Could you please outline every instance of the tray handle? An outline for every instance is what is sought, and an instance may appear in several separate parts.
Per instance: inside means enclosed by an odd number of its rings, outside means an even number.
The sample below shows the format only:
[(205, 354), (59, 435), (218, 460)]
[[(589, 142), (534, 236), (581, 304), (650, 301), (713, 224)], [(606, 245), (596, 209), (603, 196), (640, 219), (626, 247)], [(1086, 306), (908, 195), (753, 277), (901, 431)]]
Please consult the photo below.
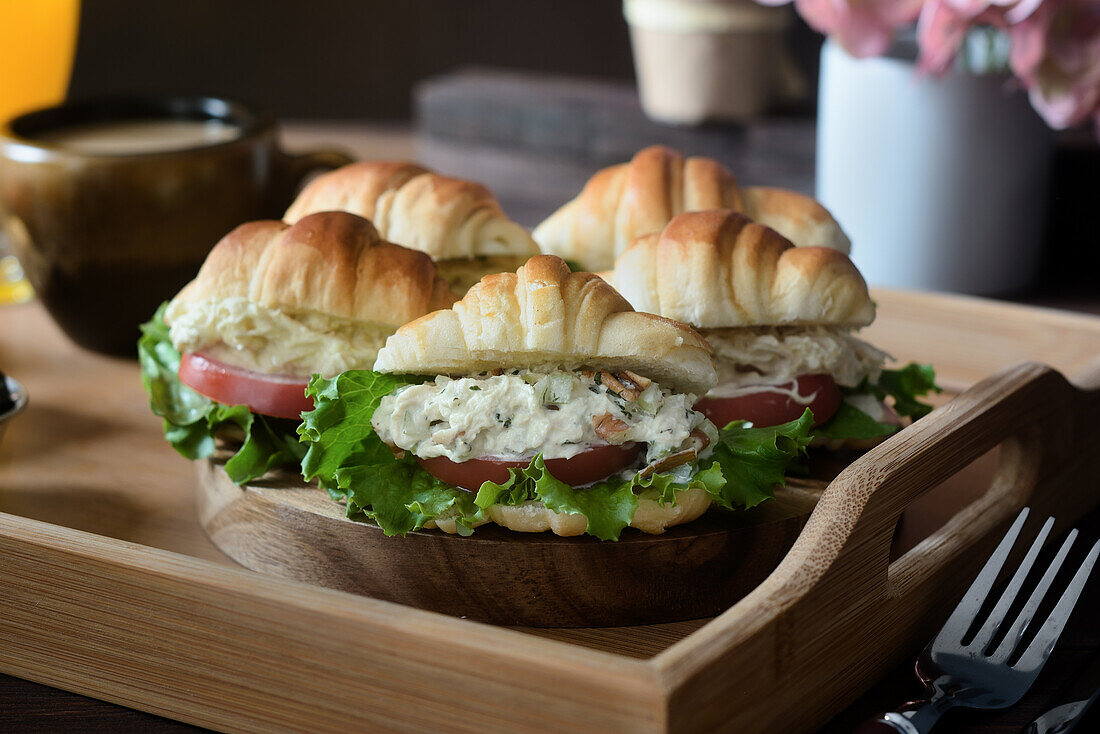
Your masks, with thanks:
[[(833, 528), (846, 540), (827, 573), (865, 580), (857, 592), (896, 600), (915, 597), (949, 565), (956, 565), (965, 580), (982, 559), (985, 544), (1026, 504), (1032, 505), (1038, 517), (1055, 510), (1062, 525), (1071, 523), (1094, 506), (1100, 496), (1093, 489), (1100, 462), (1094, 447), (1100, 443), (1100, 422), (1095, 417), (1100, 406), (1100, 391), (1081, 391), (1050, 367), (1026, 362), (991, 376), (907, 429), (904, 435), (881, 444), (842, 472), (823, 496), (813, 521), (847, 520), (851, 529)], [(1000, 464), (988, 489), (922, 542), (890, 563), (890, 545), (900, 516), (912, 502), (998, 445), (1001, 449)], [(1078, 384), (1100, 384), (1100, 369), (1091, 369), (1075, 378)], [(863, 505), (858, 515), (850, 511), (853, 500)], [(882, 572), (868, 572), (868, 563), (878, 566)]]

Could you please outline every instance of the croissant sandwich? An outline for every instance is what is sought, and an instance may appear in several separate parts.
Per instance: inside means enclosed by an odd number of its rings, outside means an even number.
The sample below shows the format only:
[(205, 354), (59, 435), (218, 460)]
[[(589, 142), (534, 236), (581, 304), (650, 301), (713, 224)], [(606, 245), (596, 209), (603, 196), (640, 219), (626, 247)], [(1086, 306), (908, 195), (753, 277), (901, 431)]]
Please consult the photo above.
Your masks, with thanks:
[(769, 497), (790, 462), (808, 445), (809, 416), (767, 430), (735, 424), (720, 431), (693, 407), (696, 397), (714, 387), (716, 377), (709, 345), (693, 328), (650, 314), (638, 313), (608, 284), (591, 273), (571, 273), (564, 261), (554, 256), (534, 256), (515, 272), (486, 276), (452, 307), (419, 318), (399, 328), (380, 350), (372, 371), (349, 371), (331, 379), (316, 376), (308, 386), (317, 408), (304, 414), (300, 434), (309, 447), (302, 465), (306, 479), (316, 479), (346, 506), (348, 517), (376, 522), (387, 534), (401, 534), (423, 527), (464, 534), (489, 521), (515, 531), (618, 538), (627, 526), (652, 534), (697, 518), (713, 503), (731, 509), (751, 506)]
[(775, 231), (731, 210), (713, 210), (677, 215), (660, 233), (641, 237), (618, 257), (613, 271), (605, 276), (635, 308), (696, 326), (716, 352), (718, 383), (695, 406), (719, 427), (740, 419), (759, 426), (780, 424), (802, 414), (808, 408), (812, 412), (816, 437), (824, 444), (864, 446), (898, 430), (899, 416), (917, 418), (931, 409), (916, 398), (935, 388), (932, 368), (913, 364), (897, 371), (883, 368), (888, 356), (853, 334), (873, 321), (876, 309), (861, 275), (846, 255), (832, 248), (796, 247)]
[(335, 375), (347, 370), (370, 368), (387, 337), (403, 324), (457, 300), (426, 254), (385, 242), (368, 220), (346, 212), (327, 212), (307, 216), (292, 226), (275, 220), (243, 224), (224, 237), (210, 253), (196, 277), (145, 325), (138, 349), (153, 411), (163, 417), (166, 437), (181, 454), (193, 459), (210, 455), (215, 449), (214, 433), (225, 434), (233, 425), (243, 437), (242, 449), (225, 465), (230, 477), (239, 483), (258, 477), (277, 464), (298, 462), (305, 453), (296, 433), (301, 411), (313, 409), (313, 402), (304, 394), (311, 374)]
[(828, 211), (816, 201), (797, 192), (765, 187), (740, 187), (734, 175), (717, 161), (702, 157), (686, 157), (664, 146), (651, 146), (638, 152), (629, 163), (618, 164), (599, 171), (588, 181), (579, 195), (559, 209), (535, 228), (532, 236), (544, 252), (556, 254), (594, 273), (610, 268), (615, 260), (637, 237), (661, 231), (673, 217), (686, 212), (713, 209), (727, 209), (744, 212), (752, 218), (777, 230), (801, 246), (825, 246), (847, 253), (850, 247), (848, 239)]
[(507, 218), (496, 199), (488, 189), (478, 183), (441, 176), (413, 163), (366, 161), (348, 165), (318, 177), (306, 186), (284, 215), (285, 221), (292, 223), (311, 213), (328, 210), (348, 211), (370, 219), (384, 239), (427, 253), (436, 262), (441, 275), (457, 292), (464, 292), (485, 274), (513, 270), (539, 250), (525, 228)]

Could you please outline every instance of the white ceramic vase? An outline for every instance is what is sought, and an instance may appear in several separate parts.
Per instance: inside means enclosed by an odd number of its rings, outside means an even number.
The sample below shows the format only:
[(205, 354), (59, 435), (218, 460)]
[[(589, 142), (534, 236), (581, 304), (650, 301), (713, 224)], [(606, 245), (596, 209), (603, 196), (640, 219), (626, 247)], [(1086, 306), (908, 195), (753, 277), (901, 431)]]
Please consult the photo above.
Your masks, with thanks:
[(817, 135), (816, 185), (818, 198), (829, 208), (853, 241), (852, 258), (870, 284), (907, 289), (946, 291), (984, 295), (1005, 294), (1025, 288), (1033, 279), (1041, 256), (1051, 144), (1050, 134), (1020, 91), (1013, 91), (1006, 77), (953, 71), (941, 77), (918, 74), (911, 60), (887, 56), (857, 60), (830, 38), (822, 50)]

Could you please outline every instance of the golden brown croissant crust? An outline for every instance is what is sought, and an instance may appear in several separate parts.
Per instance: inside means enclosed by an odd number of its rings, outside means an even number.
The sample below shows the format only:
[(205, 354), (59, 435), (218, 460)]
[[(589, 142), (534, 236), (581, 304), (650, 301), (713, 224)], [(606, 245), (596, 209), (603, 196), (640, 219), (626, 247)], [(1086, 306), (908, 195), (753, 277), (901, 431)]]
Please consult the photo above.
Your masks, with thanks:
[(439, 175), (414, 163), (366, 161), (348, 165), (318, 177), (306, 186), (284, 215), (285, 221), (292, 223), (310, 213), (329, 210), (348, 211), (370, 219), (385, 239), (429, 254), (434, 260), (461, 259), (483, 256), (517, 255), (527, 257), (539, 252), (526, 229), (507, 218), (493, 194), (479, 183)]
[(242, 296), (268, 308), (310, 312), (395, 327), (434, 310), (447, 307), (457, 299), (437, 273), (434, 264), (427, 255), (384, 241), (369, 221), (353, 214), (333, 211), (309, 215), (292, 226), (280, 221), (258, 221), (241, 225), (224, 237), (212, 250), (195, 278), (174, 299), (185, 303)]
[(293, 223), (312, 213), (331, 210), (347, 211), (374, 221), (377, 201), (387, 191), (398, 189), (417, 175), (428, 174), (429, 170), (414, 163), (401, 161), (363, 161), (344, 166), (315, 178), (304, 188), (282, 217), (287, 223)]
[(375, 364), (376, 371), (424, 374), (470, 374), (492, 369), (549, 366), (629, 369), (681, 390), (701, 394), (717, 382), (710, 347), (691, 327), (653, 315), (634, 312), (627, 301), (602, 279), (592, 273), (571, 273), (560, 257), (535, 256), (516, 272), (487, 275), (450, 309), (430, 314), (405, 325), (388, 339)]
[(770, 187), (755, 186), (742, 188), (745, 214), (758, 223), (771, 227), (798, 246), (828, 247), (849, 255), (851, 247), (850, 240), (829, 211), (813, 198), (794, 191)]
[(536, 227), (532, 236), (543, 250), (573, 261), (592, 271), (610, 268), (616, 255), (622, 252), (636, 237), (660, 230), (675, 216), (686, 211), (716, 208), (742, 209), (742, 202), (737, 182), (732, 173), (712, 159), (697, 157), (687, 158), (666, 146), (652, 146), (639, 151), (630, 162), (602, 169), (589, 180), (580, 194)]
[(613, 284), (636, 309), (679, 320), (703, 329), (767, 325), (804, 325), (823, 324), (850, 327), (863, 326), (873, 321), (875, 310), (862, 276), (844, 253), (824, 247), (796, 247), (778, 233), (732, 210), (713, 210), (683, 214), (673, 219), (661, 233), (640, 238), (618, 258), (610, 277)]
[(686, 212), (713, 209), (727, 209), (744, 212), (753, 219), (777, 229), (799, 246), (826, 246), (848, 252), (850, 243), (828, 211), (812, 198), (792, 191), (765, 187), (740, 188), (734, 175), (716, 160), (703, 157), (686, 157), (665, 146), (652, 146), (639, 151), (631, 161), (602, 169), (591, 178), (577, 197), (563, 206), (534, 229), (533, 236), (543, 250), (573, 261), (594, 272), (610, 268), (614, 260), (638, 237), (661, 231), (675, 216)]

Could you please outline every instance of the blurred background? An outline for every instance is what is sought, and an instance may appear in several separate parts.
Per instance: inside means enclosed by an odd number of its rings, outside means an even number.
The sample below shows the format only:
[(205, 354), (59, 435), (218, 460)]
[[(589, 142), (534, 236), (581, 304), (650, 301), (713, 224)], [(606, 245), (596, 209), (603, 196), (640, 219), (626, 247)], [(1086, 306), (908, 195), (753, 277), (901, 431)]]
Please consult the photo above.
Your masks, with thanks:
[[(599, 166), (624, 161), (645, 144), (666, 143), (685, 153), (717, 157), (743, 181), (817, 193), (853, 238), (853, 255), (872, 283), (997, 295), (1025, 295), (1032, 300), (1076, 303), (1097, 290), (1083, 273), (1100, 266), (1100, 225), (1092, 208), (1100, 196), (1100, 149), (1088, 124), (1052, 133), (1028, 107), (1021, 131), (996, 145), (981, 164), (960, 160), (958, 149), (982, 144), (1003, 125), (960, 132), (958, 94), (946, 103), (920, 98), (921, 111), (943, 104), (954, 120), (919, 120), (924, 129), (907, 129), (917, 116), (891, 100), (882, 102), (906, 119), (875, 123), (893, 130), (899, 141), (878, 139), (852, 122), (876, 118), (870, 101), (847, 100), (841, 124), (817, 116), (827, 82), (819, 76), (823, 34), (811, 28), (792, 6), (766, 7), (748, 0), (560, 0), (550, 3), (485, 0), (480, 2), (343, 0), (150, 3), (139, 0), (84, 0), (69, 99), (126, 94), (200, 94), (221, 96), (268, 108), (282, 118), (289, 145), (327, 142), (364, 156), (414, 157), (445, 173), (481, 180), (497, 193), (510, 216), (531, 227), (576, 193)], [(914, 271), (908, 260), (886, 252), (886, 265), (870, 261), (902, 230), (938, 245), (915, 255), (922, 262), (934, 256), (948, 262), (983, 238), (995, 240), (971, 267), (981, 270), (1012, 232), (1026, 231), (1034, 252), (1010, 256), (1022, 273), (992, 281), (977, 275), (961, 283), (930, 274), (927, 282), (907, 282), (890, 268)], [(932, 145), (940, 154), (919, 153), (917, 162), (934, 184), (951, 179), (977, 200), (1011, 176), (987, 161), (1014, 158), (1031, 149), (1023, 177), (1036, 179), (1027, 191), (1014, 182), (1004, 194), (1017, 205), (990, 202), (939, 214), (914, 187), (919, 175), (886, 168), (894, 150), (921, 150)], [(854, 156), (832, 135), (832, 175), (823, 170), (822, 128), (828, 124), (856, 138), (867, 152)], [(1011, 209), (1025, 209), (1027, 222), (993, 222), (992, 235), (972, 232), (972, 212), (985, 209), (998, 221)], [(949, 88), (941, 79), (924, 75), (919, 82), (893, 82), (893, 88), (915, 99), (912, 87)], [(869, 54), (855, 69), (869, 68), (882, 57), (903, 58), (895, 45)], [(872, 180), (858, 166), (881, 172), (890, 186), (875, 178), (866, 195), (859, 184)], [(906, 210), (894, 215), (872, 196), (888, 197)], [(994, 83), (1008, 95), (1019, 82), (1008, 75)], [(938, 158), (949, 157), (969, 178), (954, 175)], [(879, 212), (877, 222), (862, 222), (870, 209)], [(1026, 107), (1025, 94), (1016, 90), (1017, 107)], [(851, 47), (842, 27), (832, 34)], [(977, 139), (952, 145), (948, 136)], [(922, 77), (908, 68), (905, 80)]]
[(377, 0), (313, 0), (308, 4), (292, 0), (191, 0), (185, 3), (151, 3), (140, 0), (85, 0), (80, 23), (80, 41), (70, 90), (73, 96), (171, 91), (225, 96), (268, 107), (284, 118), (408, 121), (414, 113), (413, 88), (419, 80), (472, 65), (623, 80), (634, 79), (628, 33), (620, 4), (612, 1), (560, 0), (553, 2), (418, 0), (384, 2)]

